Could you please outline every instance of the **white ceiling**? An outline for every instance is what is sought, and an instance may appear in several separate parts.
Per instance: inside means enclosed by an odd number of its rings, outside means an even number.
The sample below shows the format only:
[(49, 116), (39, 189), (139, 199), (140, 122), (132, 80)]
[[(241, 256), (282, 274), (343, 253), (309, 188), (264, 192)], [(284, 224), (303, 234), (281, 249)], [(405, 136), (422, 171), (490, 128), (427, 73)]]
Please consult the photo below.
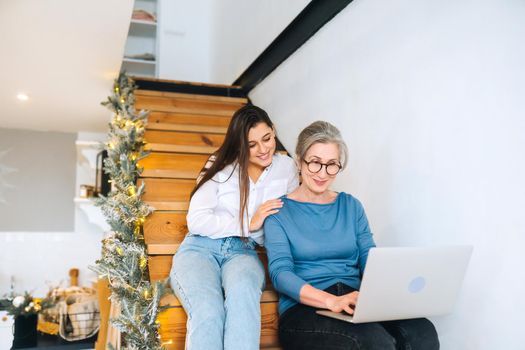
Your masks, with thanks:
[[(0, 128), (10, 128), (70, 132), (85, 131), (102, 132), (106, 131), (110, 112), (99, 104), (110, 93), (113, 80), (117, 75), (120, 68), (134, 0), (0, 0)], [(24, 103), (15, 98), (20, 92), (29, 95), (29, 100)]]

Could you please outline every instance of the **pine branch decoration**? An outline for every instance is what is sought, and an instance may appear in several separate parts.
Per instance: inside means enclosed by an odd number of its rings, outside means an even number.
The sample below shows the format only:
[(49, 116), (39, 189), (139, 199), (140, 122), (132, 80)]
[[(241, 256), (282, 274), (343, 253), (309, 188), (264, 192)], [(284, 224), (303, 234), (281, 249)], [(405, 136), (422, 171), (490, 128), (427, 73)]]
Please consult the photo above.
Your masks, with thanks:
[(104, 144), (109, 156), (104, 161), (104, 170), (111, 176), (112, 190), (107, 197), (100, 196), (96, 202), (101, 208), (112, 231), (102, 242), (102, 252), (101, 257), (92, 268), (102, 278), (108, 278), (111, 291), (111, 301), (120, 304), (121, 314), (110, 322), (123, 333), (123, 348), (131, 350), (163, 350), (158, 332), (159, 328), (157, 317), (160, 310), (160, 299), (164, 292), (165, 285), (159, 282), (152, 284), (149, 280), (147, 265), (147, 256), (143, 233), (143, 223), (152, 210), (140, 199), (145, 189), (143, 182), (137, 187), (137, 180), (142, 171), (137, 162), (149, 154), (144, 151), (144, 136), (148, 113), (144, 111), (136, 112), (134, 106), (135, 100), (134, 93), (136, 86), (131, 78), (122, 72), (115, 81), (112, 95), (102, 104), (111, 110), (114, 114), (109, 126), (108, 141)]

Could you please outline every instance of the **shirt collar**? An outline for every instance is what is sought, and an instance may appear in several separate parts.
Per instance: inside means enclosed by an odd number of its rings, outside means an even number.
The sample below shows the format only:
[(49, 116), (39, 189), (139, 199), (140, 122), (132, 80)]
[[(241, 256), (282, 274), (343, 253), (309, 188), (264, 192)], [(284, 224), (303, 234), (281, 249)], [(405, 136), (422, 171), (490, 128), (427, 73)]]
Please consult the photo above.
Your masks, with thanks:
[(262, 183), (268, 175), (269, 174), (271, 169), (276, 161), (276, 154), (274, 154), (271, 164), (265, 168), (259, 177), (257, 181), (257, 182), (254, 183), (251, 179), (251, 177), (249, 180), (251, 185)]

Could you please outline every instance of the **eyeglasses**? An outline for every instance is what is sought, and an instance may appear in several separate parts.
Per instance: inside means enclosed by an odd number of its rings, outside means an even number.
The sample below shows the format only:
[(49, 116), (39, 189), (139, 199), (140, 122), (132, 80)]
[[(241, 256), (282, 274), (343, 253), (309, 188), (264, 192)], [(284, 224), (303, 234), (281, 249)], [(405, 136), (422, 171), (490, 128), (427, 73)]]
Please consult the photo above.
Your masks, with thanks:
[(324, 165), (327, 174), (330, 175), (336, 175), (342, 168), (341, 164), (335, 163), (322, 163), (315, 160), (309, 162), (303, 159), (303, 162), (308, 165), (307, 166), (308, 170), (313, 173), (317, 173), (320, 172)]

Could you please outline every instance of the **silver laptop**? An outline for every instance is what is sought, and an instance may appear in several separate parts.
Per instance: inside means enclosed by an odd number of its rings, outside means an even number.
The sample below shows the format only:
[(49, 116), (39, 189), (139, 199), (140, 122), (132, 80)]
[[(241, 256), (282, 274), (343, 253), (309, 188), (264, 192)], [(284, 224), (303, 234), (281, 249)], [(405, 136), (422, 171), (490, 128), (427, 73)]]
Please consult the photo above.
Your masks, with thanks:
[(369, 254), (361, 285), (358, 299), (353, 315), (322, 310), (317, 310), (318, 314), (354, 323), (360, 323), (434, 316), (450, 313), (455, 305), (473, 248), (472, 246), (446, 246), (444, 247), (432, 247), (372, 248)]

